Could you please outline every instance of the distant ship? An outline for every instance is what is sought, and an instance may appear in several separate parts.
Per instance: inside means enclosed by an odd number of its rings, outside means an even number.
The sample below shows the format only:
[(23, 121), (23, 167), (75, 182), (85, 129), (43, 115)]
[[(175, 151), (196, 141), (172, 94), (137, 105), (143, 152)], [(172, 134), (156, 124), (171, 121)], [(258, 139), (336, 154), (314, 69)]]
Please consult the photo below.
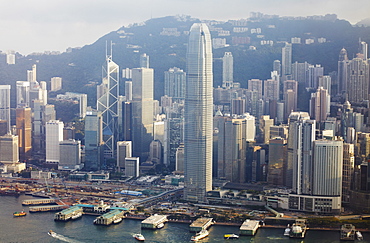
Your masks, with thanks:
[(284, 236), (289, 236), (291, 229), (289, 224), (288, 223), (287, 227), (284, 232)]
[(14, 212), (13, 215), (15, 217), (20, 217), (25, 216), (28, 214), (26, 212), (22, 210), (21, 212)]
[(224, 237), (224, 239), (239, 239), (239, 235), (235, 234), (225, 234)]
[(136, 240), (141, 241), (145, 241), (145, 237), (141, 234), (134, 234), (133, 236)]
[(57, 236), (56, 235), (56, 233), (54, 231), (50, 230), (49, 229), (48, 235), (52, 236), (53, 237)]
[(202, 239), (208, 236), (209, 234), (210, 233), (206, 230), (201, 230), (203, 231), (198, 232), (196, 235), (191, 237), (191, 241), (197, 241)]

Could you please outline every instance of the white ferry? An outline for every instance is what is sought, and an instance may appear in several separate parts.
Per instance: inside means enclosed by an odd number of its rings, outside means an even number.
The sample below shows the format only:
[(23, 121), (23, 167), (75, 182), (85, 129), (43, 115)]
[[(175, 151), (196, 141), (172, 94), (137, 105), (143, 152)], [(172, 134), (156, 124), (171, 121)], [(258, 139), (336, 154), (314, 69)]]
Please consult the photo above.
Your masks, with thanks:
[(136, 240), (141, 241), (145, 241), (145, 237), (141, 234), (134, 234), (133, 236)]
[(191, 241), (197, 241), (202, 239), (208, 236), (209, 234), (210, 233), (206, 230), (203, 230), (201, 231), (194, 236), (191, 237)]

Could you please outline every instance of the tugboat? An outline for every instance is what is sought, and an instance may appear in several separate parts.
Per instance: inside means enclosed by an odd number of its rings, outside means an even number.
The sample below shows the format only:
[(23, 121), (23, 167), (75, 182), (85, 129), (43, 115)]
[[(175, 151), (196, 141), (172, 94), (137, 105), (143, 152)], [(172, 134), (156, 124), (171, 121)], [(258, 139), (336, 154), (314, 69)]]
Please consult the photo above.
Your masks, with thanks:
[(225, 234), (224, 237), (224, 239), (239, 239), (239, 235), (235, 234)]
[(355, 239), (355, 226), (351, 224), (345, 224), (341, 226), (340, 240), (354, 241)]
[(289, 233), (289, 237), (292, 238), (299, 238), (303, 239), (307, 230), (306, 221), (303, 219), (296, 219), (295, 223), (293, 224)]
[(25, 216), (28, 214), (26, 212), (22, 210), (21, 212), (14, 212), (13, 215), (15, 217), (20, 217)]
[(141, 234), (134, 234), (133, 236), (136, 240), (141, 241), (145, 241), (145, 237)]
[(290, 225), (289, 223), (287, 226), (287, 227), (284, 232), (284, 236), (288, 236), (291, 234), (289, 234), (291, 230)]
[(363, 239), (363, 237), (360, 231), (356, 231), (356, 236), (357, 240), (362, 241)]
[(208, 236), (209, 234), (210, 233), (206, 230), (201, 230), (203, 231), (198, 232), (196, 235), (191, 237), (191, 241), (197, 241), (202, 239)]

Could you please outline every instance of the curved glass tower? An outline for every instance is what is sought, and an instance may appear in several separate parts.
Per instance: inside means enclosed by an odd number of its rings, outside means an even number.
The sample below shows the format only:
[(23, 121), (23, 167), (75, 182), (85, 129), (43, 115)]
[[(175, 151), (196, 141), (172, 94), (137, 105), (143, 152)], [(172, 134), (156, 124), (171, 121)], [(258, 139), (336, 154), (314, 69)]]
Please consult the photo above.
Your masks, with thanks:
[(185, 152), (184, 156), (185, 164), (185, 187), (184, 196), (186, 200), (193, 201), (205, 201), (206, 192), (212, 190), (212, 139), (213, 119), (213, 91), (212, 54), (211, 37), (208, 27), (203, 23), (196, 23), (191, 27), (187, 52), (187, 77), (185, 103), (185, 115), (184, 138)]

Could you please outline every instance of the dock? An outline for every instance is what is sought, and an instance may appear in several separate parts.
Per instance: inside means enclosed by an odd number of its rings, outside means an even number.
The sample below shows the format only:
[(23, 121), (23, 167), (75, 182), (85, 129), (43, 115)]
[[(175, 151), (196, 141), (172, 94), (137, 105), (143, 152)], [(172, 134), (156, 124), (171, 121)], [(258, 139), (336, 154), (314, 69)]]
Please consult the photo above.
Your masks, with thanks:
[(191, 224), (189, 228), (190, 232), (199, 232), (203, 230), (207, 230), (213, 223), (213, 218), (199, 218)]
[(125, 217), (124, 215), (124, 211), (117, 209), (115, 209), (98, 217), (94, 220), (94, 224), (103, 225), (109, 225), (113, 223), (123, 221), (121, 220)]
[(245, 235), (254, 236), (256, 233), (260, 225), (259, 226), (259, 221), (255, 220), (250, 220), (248, 219), (244, 221), (240, 228), (240, 235)]
[(54, 220), (59, 221), (66, 221), (72, 219), (78, 218), (78, 217), (82, 216), (83, 212), (83, 208), (78, 206), (72, 206), (72, 207), (65, 209), (60, 212), (56, 213), (54, 217)]
[(57, 211), (62, 210), (68, 207), (67, 205), (50, 205), (46, 206), (37, 206), (29, 207), (29, 210), (31, 213), (40, 212)]
[(162, 223), (163, 224), (168, 221), (167, 216), (168, 215), (153, 215), (148, 218), (142, 221), (141, 224), (141, 228), (148, 229), (157, 229), (163, 227)]
[(22, 205), (26, 206), (37, 205), (41, 205), (54, 204), (56, 203), (56, 199), (44, 198), (41, 198), (37, 199), (30, 199), (24, 200), (22, 201)]

